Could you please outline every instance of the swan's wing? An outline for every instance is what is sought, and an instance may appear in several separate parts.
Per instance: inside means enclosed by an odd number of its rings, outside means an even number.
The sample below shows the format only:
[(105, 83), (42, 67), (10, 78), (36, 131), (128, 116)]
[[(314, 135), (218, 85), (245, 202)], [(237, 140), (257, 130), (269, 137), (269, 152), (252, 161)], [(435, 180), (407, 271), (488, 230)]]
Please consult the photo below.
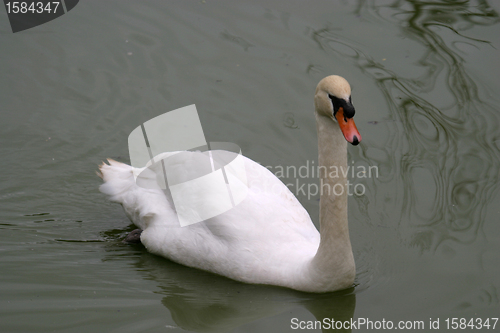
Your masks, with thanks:
[[(248, 158), (241, 156), (243, 158), (248, 190), (245, 199), (233, 208), (203, 222), (181, 227), (170, 192), (157, 188), (144, 188), (137, 185), (134, 176), (134, 172), (142, 177), (149, 177), (143, 169), (137, 169), (122, 163), (111, 160), (100, 167), (104, 182), (99, 189), (104, 193), (109, 195), (111, 200), (122, 204), (127, 215), (133, 223), (143, 230), (155, 226), (154, 247), (161, 247), (165, 244), (177, 244), (177, 248), (184, 248), (181, 252), (199, 249), (209, 250), (205, 246), (216, 246), (215, 244), (226, 244), (229, 249), (235, 245), (248, 248), (258, 246), (264, 250), (274, 242), (279, 242), (285, 251), (287, 247), (282, 244), (289, 244), (293, 247), (303, 242), (314, 244), (319, 243), (319, 234), (306, 211), (287, 187), (273, 174), (266, 168)], [(198, 152), (182, 152), (182, 158), (171, 158), (175, 153), (164, 153), (154, 158), (158, 160), (165, 160), (164, 166), (171, 172), (178, 175), (179, 179), (193, 179), (200, 174), (199, 166), (206, 163), (206, 155)], [(219, 198), (213, 193), (196, 192), (190, 191), (189, 203), (195, 208), (208, 203), (215, 205), (224, 198)], [(148, 175), (154, 181), (155, 173)], [(232, 182), (239, 182), (238, 178), (233, 178)], [(157, 170), (156, 174), (161, 174), (161, 170)], [(161, 254), (167, 256), (167, 252)]]

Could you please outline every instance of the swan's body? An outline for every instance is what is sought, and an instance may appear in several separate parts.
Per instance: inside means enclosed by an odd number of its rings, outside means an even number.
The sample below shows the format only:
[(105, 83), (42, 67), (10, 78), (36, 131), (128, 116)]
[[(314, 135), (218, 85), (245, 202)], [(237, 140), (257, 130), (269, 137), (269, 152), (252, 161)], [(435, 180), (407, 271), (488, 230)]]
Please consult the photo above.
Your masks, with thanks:
[[(347, 221), (347, 190), (340, 196), (330, 195), (324, 189), (320, 203), (320, 234), (312, 222), (307, 212), (283, 183), (268, 170), (250, 159), (244, 158), (248, 187), (247, 197), (233, 209), (205, 221), (187, 226), (181, 227), (170, 196), (160, 189), (146, 189), (136, 185), (132, 166), (110, 160), (110, 165), (104, 164), (100, 167), (104, 181), (101, 191), (109, 195), (113, 201), (121, 203), (132, 222), (144, 231), (140, 236), (141, 241), (150, 252), (170, 259), (181, 264), (205, 270), (244, 282), (277, 285), (307, 292), (325, 292), (347, 288), (352, 285), (355, 274), (355, 266), (349, 236)], [(354, 113), (350, 100), (350, 87), (342, 77), (330, 76), (319, 82), (315, 98), (320, 166), (347, 168), (347, 143), (344, 137), (356, 145), (361, 139), (352, 120)], [(336, 185), (345, 186), (346, 178), (329, 178), (327, 174), (321, 174), (321, 184), (326, 184), (332, 188)], [(185, 153), (185, 164), (178, 163), (169, 167), (185, 171), (191, 159), (201, 158), (196, 152)], [(198, 200), (207, 200), (202, 197), (192, 198), (194, 206)]]

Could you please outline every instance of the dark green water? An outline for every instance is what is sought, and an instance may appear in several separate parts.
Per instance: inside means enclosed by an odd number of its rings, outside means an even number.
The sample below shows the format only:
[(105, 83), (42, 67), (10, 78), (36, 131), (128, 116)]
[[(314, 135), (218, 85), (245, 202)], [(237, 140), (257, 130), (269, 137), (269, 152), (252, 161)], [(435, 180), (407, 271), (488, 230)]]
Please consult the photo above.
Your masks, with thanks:
[[(446, 331), (446, 318), (499, 318), (500, 258), (500, 96), (500, 33), (498, 1), (284, 1), (243, 3), (208, 1), (81, 1), (70, 13), (41, 26), (14, 34), (0, 5), (0, 168), (0, 324), (2, 332), (292, 332), (292, 322), (327, 318), (381, 321), (423, 321), (427, 332), (430, 318), (440, 321), (439, 331)], [(241, 146), (243, 154), (267, 166), (301, 166), (318, 158), (312, 98), (317, 81), (329, 74), (343, 75), (352, 84), (357, 126), (364, 139), (358, 147), (348, 147), (352, 166), (377, 166), (378, 177), (353, 179), (367, 190), (350, 198), (349, 215), (352, 244), (357, 265), (356, 287), (343, 292), (315, 296), (274, 287), (247, 285), (185, 267), (147, 253), (141, 246), (124, 245), (120, 241), (131, 227), (120, 206), (108, 202), (98, 190), (97, 164), (108, 157), (128, 162), (127, 137), (134, 128), (159, 114), (195, 103), (208, 141), (231, 141)], [(298, 192), (299, 199), (317, 224), (319, 197)], [(300, 179), (306, 184), (316, 184), (315, 178)], [(372, 331), (363, 326), (351, 331)]]

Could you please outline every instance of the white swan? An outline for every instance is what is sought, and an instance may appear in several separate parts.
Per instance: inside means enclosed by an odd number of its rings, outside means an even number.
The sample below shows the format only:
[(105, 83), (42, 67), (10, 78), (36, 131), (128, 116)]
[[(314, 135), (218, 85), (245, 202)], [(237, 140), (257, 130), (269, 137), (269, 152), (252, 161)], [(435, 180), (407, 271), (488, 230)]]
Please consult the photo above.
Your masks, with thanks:
[[(247, 283), (276, 285), (308, 292), (328, 292), (352, 287), (355, 275), (355, 265), (349, 236), (347, 214), (347, 195), (346, 180), (341, 171), (338, 178), (331, 178), (332, 172), (320, 172), (320, 184), (322, 191), (320, 202), (320, 233), (315, 227), (306, 211), (285, 185), (268, 170), (250, 159), (244, 158), (249, 188), (247, 197), (233, 209), (203, 222), (181, 227), (170, 198), (161, 190), (140, 188), (134, 181), (133, 167), (112, 160), (100, 166), (101, 174), (104, 181), (99, 190), (109, 195), (111, 200), (122, 204), (126, 213), (133, 223), (143, 230), (140, 239), (148, 251), (185, 265), (208, 271)], [(356, 145), (362, 140), (353, 120), (354, 112), (350, 96), (351, 90), (347, 81), (339, 76), (328, 76), (319, 82), (314, 99), (319, 151), (319, 170), (347, 169), (347, 141)], [(196, 152), (191, 152), (186, 158), (196, 158)], [(192, 198), (194, 204), (204, 198)]]

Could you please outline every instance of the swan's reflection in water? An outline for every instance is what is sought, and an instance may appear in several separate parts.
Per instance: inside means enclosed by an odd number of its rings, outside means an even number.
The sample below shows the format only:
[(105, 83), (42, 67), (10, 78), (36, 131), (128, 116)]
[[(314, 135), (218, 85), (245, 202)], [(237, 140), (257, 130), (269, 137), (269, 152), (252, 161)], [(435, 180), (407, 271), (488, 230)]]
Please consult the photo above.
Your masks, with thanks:
[[(149, 254), (145, 250), (136, 264), (138, 271), (143, 271), (147, 279), (155, 281), (160, 289), (159, 293), (163, 296), (162, 303), (170, 313), (177, 326), (185, 330), (199, 332), (227, 332), (246, 324), (270, 317), (276, 316), (300, 307), (310, 312), (315, 317), (297, 318), (304, 321), (313, 320), (321, 321), (332, 318), (336, 321), (350, 321), (354, 314), (356, 299), (353, 288), (340, 292), (321, 294), (310, 294), (277, 287), (245, 284), (206, 272), (179, 265), (168, 260)], [(276, 331), (289, 331), (292, 317), (291, 315), (286, 327), (276, 327)], [(348, 329), (336, 330), (336, 332), (352, 332)], [(270, 325), (279, 325), (276, 321)]]

